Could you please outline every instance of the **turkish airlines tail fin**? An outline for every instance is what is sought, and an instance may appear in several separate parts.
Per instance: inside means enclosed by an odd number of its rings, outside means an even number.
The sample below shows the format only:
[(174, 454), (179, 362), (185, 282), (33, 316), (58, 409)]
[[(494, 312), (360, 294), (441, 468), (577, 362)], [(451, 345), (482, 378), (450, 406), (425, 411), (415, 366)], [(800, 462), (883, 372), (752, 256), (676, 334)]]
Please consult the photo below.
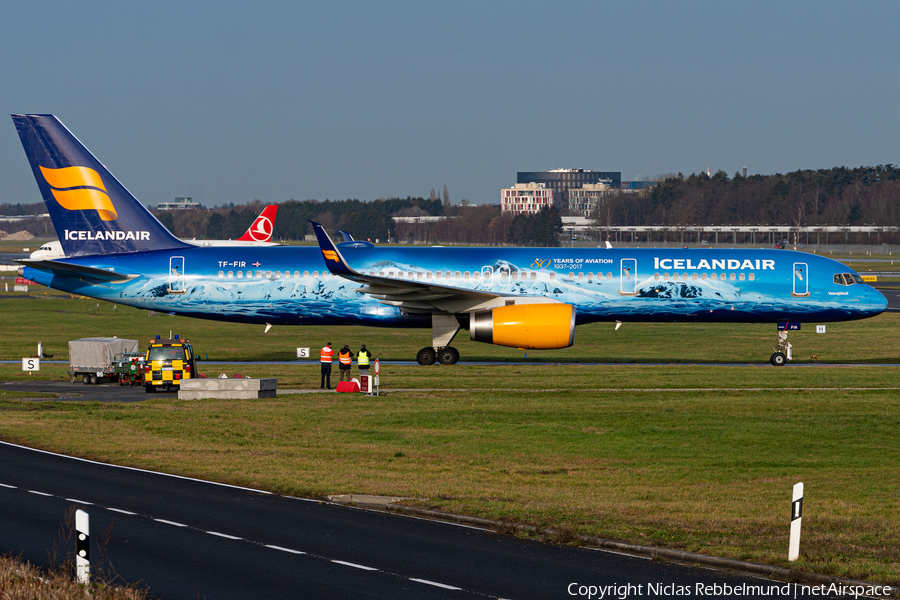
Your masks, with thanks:
[(272, 234), (274, 229), (274, 224), (278, 209), (278, 205), (267, 205), (247, 231), (246, 233), (237, 239), (238, 241), (267, 242), (271, 241)]
[(190, 247), (176, 238), (123, 186), (55, 116), (17, 114), (12, 117), (65, 255), (70, 256), (124, 253), (164, 249), (185, 248)]

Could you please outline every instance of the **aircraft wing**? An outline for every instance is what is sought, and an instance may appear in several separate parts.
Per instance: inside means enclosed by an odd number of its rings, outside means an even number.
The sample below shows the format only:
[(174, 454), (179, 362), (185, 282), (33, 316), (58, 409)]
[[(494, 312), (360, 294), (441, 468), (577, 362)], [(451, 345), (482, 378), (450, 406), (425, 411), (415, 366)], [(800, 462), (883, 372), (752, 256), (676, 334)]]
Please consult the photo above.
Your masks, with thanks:
[(39, 260), (21, 259), (15, 261), (28, 267), (56, 275), (85, 280), (94, 283), (98, 282), (117, 283), (128, 281), (140, 276), (135, 274), (123, 274), (110, 270), (80, 265), (54, 260)]
[(310, 221), (313, 225), (327, 268), (333, 274), (364, 285), (354, 291), (372, 296), (384, 304), (398, 307), (404, 312), (423, 313), (445, 312), (449, 313), (464, 312), (489, 308), (504, 303), (500, 299), (511, 295), (463, 289), (410, 279), (398, 279), (361, 273), (351, 268), (320, 224)]

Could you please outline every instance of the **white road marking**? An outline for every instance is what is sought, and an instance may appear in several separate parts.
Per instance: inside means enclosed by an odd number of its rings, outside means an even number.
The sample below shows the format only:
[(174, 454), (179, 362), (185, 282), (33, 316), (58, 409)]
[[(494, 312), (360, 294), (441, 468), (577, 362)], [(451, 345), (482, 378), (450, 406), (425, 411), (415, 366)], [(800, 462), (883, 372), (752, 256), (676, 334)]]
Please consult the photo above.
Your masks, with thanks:
[(461, 591), (463, 588), (456, 587), (427, 580), (414, 578), (410, 578), (411, 581), (417, 582), (438, 587), (445, 589)]
[(106, 507), (107, 510), (133, 516), (138, 514), (136, 513), (120, 509), (113, 508), (109, 507)]
[(77, 503), (88, 505), (93, 505), (93, 503), (76, 499), (72, 498), (65, 498), (66, 501)]
[(226, 534), (213, 531), (206, 531), (206, 533), (212, 535), (224, 538), (235, 540), (239, 540), (243, 539), (241, 537), (233, 536)]
[(180, 527), (188, 527), (187, 525), (180, 523), (166, 520), (162, 519), (152, 519), (158, 522), (175, 526)]
[(17, 487), (15, 486), (4, 484), (0, 483), (0, 487), (3, 487), (11, 489), (17, 489)]
[(631, 558), (635, 558), (645, 560), (652, 560), (652, 558), (650, 557), (633, 554), (631, 554), (624, 552), (615, 551), (603, 548), (591, 547), (585, 547), (586, 549), (591, 550), (598, 551), (611, 554), (619, 555)]
[(336, 560), (331, 560), (331, 562), (351, 567), (369, 571), (377, 571), (378, 569), (371, 567), (366, 566), (344, 561)]
[(294, 554), (304, 555), (307, 553), (300, 551), (282, 547), (275, 545), (264, 545), (264, 547)]
[(54, 495), (52, 494), (47, 493), (31, 490), (26, 490), (30, 493), (42, 496), (51, 497)]

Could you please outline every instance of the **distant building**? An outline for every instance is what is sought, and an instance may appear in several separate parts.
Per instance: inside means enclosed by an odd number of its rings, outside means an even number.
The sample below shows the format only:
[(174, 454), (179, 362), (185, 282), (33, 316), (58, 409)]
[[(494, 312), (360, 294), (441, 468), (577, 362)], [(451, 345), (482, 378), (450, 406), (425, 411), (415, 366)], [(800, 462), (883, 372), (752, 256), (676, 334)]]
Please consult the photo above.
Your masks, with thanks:
[(550, 171), (538, 172), (517, 172), (517, 183), (542, 183), (553, 192), (553, 197), (557, 208), (563, 208), (568, 206), (570, 189), (580, 189), (586, 184), (595, 184), (602, 183), (618, 189), (621, 185), (621, 172), (604, 172), (579, 169), (555, 169)]
[(588, 183), (577, 189), (569, 189), (569, 195), (568, 208), (573, 213), (580, 214), (588, 218), (603, 197), (607, 196), (616, 191), (612, 186), (605, 183)]
[(509, 213), (514, 215), (525, 214), (533, 214), (539, 212), (542, 208), (554, 206), (554, 192), (542, 183), (517, 183), (514, 187), (501, 189), (501, 213)]
[(621, 182), (620, 191), (627, 193), (634, 193), (650, 189), (656, 185), (656, 181), (632, 181), (628, 182)]
[(202, 207), (198, 202), (193, 202), (191, 197), (176, 197), (174, 202), (163, 202), (158, 204), (157, 208), (161, 211), (175, 210), (192, 209), (197, 209)]

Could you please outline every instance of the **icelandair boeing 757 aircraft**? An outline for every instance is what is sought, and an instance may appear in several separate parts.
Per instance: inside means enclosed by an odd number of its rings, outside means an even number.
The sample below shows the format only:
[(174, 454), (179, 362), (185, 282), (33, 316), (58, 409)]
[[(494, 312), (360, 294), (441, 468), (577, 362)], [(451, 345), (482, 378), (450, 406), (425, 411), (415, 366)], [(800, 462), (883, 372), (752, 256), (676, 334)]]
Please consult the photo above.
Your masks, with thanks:
[[(888, 301), (845, 265), (820, 256), (783, 250), (498, 248), (494, 247), (448, 248), (375, 247), (372, 243), (351, 240), (335, 245), (322, 227), (313, 223), (320, 247), (195, 247), (172, 236), (53, 115), (12, 115), (66, 257), (58, 260), (22, 260), (21, 275), (51, 288), (136, 307), (196, 318), (271, 325), (363, 325), (389, 327), (432, 327), (432, 344), (417, 353), (419, 364), (455, 364), (460, 355), (450, 344), (460, 329), (469, 329), (471, 340), (519, 348), (554, 349), (573, 345), (576, 326), (592, 322), (673, 321), (764, 323), (817, 323), (861, 319), (881, 314)], [(780, 332), (770, 361), (779, 366), (790, 356), (785, 330)]]

